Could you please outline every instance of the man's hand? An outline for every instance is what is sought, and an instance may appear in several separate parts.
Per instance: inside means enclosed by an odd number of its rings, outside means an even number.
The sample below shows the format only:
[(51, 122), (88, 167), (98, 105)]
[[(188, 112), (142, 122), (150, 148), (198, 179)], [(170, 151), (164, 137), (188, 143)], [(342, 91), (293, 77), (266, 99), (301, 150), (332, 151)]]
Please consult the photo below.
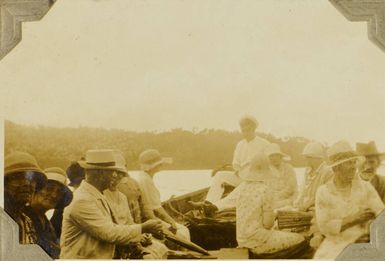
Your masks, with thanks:
[(359, 215), (357, 219), (357, 223), (359, 224), (364, 223), (370, 220), (375, 218), (375, 213), (372, 211), (368, 209), (366, 210), (365, 210), (361, 213)]
[(344, 230), (352, 226), (360, 224), (363, 224), (370, 220), (375, 218), (375, 213), (372, 211), (368, 209), (366, 209), (348, 217), (344, 218), (342, 225), (342, 230)]
[(154, 219), (151, 219), (141, 224), (142, 229), (142, 233), (159, 233), (159, 231), (162, 231), (163, 225), (162, 227), (162, 222), (158, 220)]
[(177, 226), (176, 223), (171, 223), (171, 227), (170, 225), (169, 229), (173, 234), (176, 234), (177, 230)]

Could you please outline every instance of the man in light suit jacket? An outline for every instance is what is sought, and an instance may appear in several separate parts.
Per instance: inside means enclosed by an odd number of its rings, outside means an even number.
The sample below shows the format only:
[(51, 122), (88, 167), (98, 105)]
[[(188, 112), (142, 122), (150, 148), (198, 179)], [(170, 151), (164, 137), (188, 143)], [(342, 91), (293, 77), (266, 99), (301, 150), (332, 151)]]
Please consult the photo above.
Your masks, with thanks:
[(113, 259), (116, 245), (123, 245), (140, 240), (142, 233), (151, 232), (156, 233), (163, 229), (160, 221), (150, 220), (142, 224), (124, 225), (119, 225), (110, 208), (103, 193), (118, 176), (117, 173), (118, 170), (113, 150), (87, 150), (85, 161), (78, 162), (86, 170), (86, 177), (74, 194), (74, 198), (70, 205), (64, 210), (61, 240), (61, 259)]

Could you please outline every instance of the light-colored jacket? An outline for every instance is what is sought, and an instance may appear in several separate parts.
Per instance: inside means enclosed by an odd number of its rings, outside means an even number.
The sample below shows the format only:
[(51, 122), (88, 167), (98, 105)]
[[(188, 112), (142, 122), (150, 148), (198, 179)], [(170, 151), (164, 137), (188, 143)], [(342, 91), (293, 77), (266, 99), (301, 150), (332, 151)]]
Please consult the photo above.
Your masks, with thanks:
[(75, 192), (73, 202), (64, 210), (62, 231), (61, 238), (61, 250), (60, 259), (112, 259), (114, 254), (115, 244), (122, 245), (128, 244), (139, 239), (141, 234), (141, 225), (118, 225), (112, 214), (109, 206), (104, 196), (96, 188), (83, 180), (80, 186)]

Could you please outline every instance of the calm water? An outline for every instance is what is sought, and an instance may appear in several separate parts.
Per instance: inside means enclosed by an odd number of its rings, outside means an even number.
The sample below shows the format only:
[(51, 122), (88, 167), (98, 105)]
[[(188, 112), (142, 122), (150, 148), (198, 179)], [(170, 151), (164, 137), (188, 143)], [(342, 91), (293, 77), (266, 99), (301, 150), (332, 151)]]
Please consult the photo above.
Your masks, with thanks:
[[(160, 192), (162, 201), (168, 199), (173, 195), (177, 196), (203, 188), (210, 186), (212, 179), (211, 174), (211, 170), (167, 170), (159, 172), (155, 175), (154, 180), (155, 183)], [(301, 168), (296, 169), (297, 179), (299, 186), (302, 186), (304, 179), (304, 170), (305, 169)], [(136, 171), (129, 171), (130, 175), (135, 178), (138, 172)]]
[[(155, 174), (154, 181), (160, 192), (162, 201), (169, 199), (173, 195), (177, 196), (203, 188), (210, 186), (212, 178), (211, 175), (211, 170), (165, 170)], [(304, 168), (295, 168), (299, 190), (303, 187), (304, 181)], [(382, 165), (379, 171), (380, 175), (385, 175), (385, 165)], [(139, 171), (129, 171), (130, 175), (135, 178), (138, 172)]]

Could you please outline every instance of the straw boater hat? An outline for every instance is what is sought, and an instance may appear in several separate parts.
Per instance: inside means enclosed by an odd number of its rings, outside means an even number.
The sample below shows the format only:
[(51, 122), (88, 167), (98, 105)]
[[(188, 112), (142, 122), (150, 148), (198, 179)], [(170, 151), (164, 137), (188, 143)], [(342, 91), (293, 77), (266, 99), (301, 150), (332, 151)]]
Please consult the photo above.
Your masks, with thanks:
[(242, 116), (240, 120), (239, 119), (239, 124), (241, 124), (245, 122), (249, 122), (255, 125), (255, 129), (256, 128), (260, 125), (259, 124), (255, 117), (251, 115), (247, 115), (249, 114)]
[(166, 164), (171, 164), (172, 159), (168, 158), (162, 158), (161, 155), (158, 150), (153, 149), (149, 149), (142, 152), (139, 157), (139, 162), (142, 170), (147, 171), (152, 169), (159, 165)]
[(117, 166), (116, 161), (116, 152), (115, 150), (107, 149), (97, 149), (93, 150), (88, 150), (86, 153), (85, 160), (82, 160), (78, 161), (79, 165), (83, 168), (87, 170), (89, 169), (108, 170), (120, 170), (119, 166)]
[(360, 160), (362, 157), (358, 156), (349, 143), (345, 140), (342, 140), (332, 145), (327, 151), (327, 155), (328, 157), (330, 162), (329, 166), (332, 167), (339, 165), (348, 161), (356, 160)]
[(66, 173), (63, 169), (56, 167), (52, 167), (44, 170), (45, 173), (47, 177), (47, 182), (54, 182), (61, 185), (61, 189), (62, 188), (64, 193), (63, 198), (62, 200), (61, 198), (61, 207), (64, 207), (68, 205), (72, 201), (73, 195), (73, 194), (67, 185), (67, 177)]
[(376, 145), (374, 141), (370, 141), (369, 143), (356, 143), (356, 151), (359, 155), (364, 156), (377, 156), (381, 159), (379, 160), (384, 160), (385, 156), (385, 153), (380, 153), (377, 149)]
[(46, 182), (46, 176), (42, 169), (38, 165), (36, 159), (31, 155), (27, 153), (23, 152), (14, 152), (4, 158), (4, 177), (9, 178), (18, 173), (27, 173), (29, 178), (30, 177), (37, 182), (36, 190), (43, 188)]
[(290, 156), (282, 152), (279, 145), (274, 143), (270, 143), (266, 148), (264, 152), (265, 152), (266, 156), (268, 156), (268, 157), (274, 154), (278, 154), (282, 156), (284, 160), (289, 160), (291, 159)]
[(304, 147), (302, 155), (306, 157), (317, 158), (325, 159), (325, 149), (323, 145), (321, 143), (317, 142), (310, 142)]

